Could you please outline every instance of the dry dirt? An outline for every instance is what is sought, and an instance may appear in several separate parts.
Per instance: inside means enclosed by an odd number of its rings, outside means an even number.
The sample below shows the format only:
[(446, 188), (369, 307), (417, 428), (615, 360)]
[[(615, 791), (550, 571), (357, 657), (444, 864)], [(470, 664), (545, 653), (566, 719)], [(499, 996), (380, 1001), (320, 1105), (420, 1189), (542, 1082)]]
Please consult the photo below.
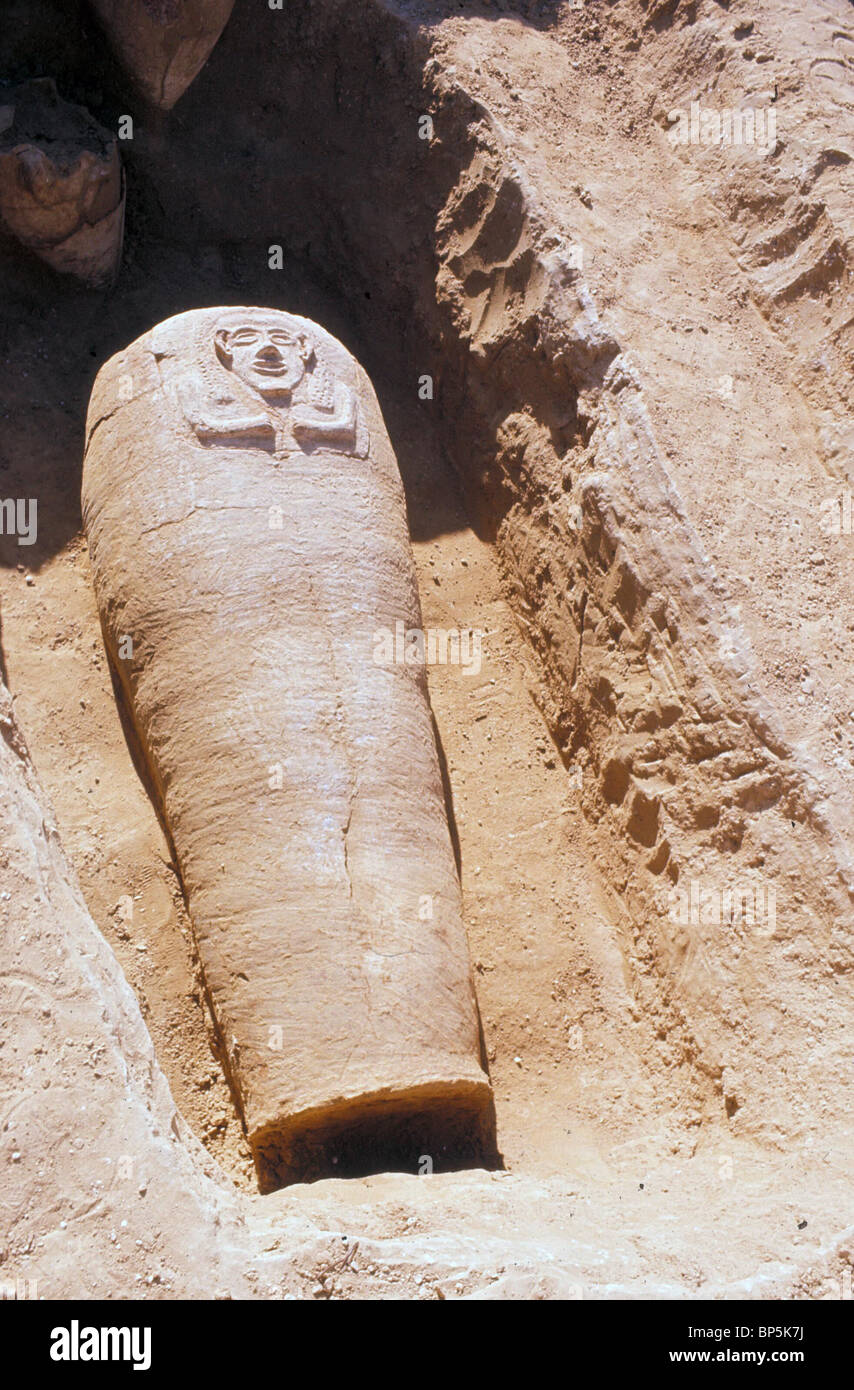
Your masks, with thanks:
[[(137, 104), (82, 4), (60, 46), (46, 0), (0, 40), (4, 80), (46, 74), (108, 128), (131, 106), (125, 265), (112, 291), (87, 291), (1, 244), (0, 497), (38, 497), (39, 539), (29, 550), (0, 537), (3, 675), (38, 783), (6, 737), (8, 818), (43, 867), (39, 804), (52, 807), (60, 843), (43, 873), (79, 885), (82, 901), (43, 930), (43, 944), (73, 920), (87, 967), (56, 987), (86, 1038), (105, 1028), (103, 1077), (47, 1039), (37, 1067), (62, 1074), (64, 1104), (33, 1119), (28, 1101), (42, 1084), (14, 1052), (24, 1004), (2, 1018), (14, 1098), (4, 1108), (1, 1278), (38, 1277), (44, 1296), (173, 1296), (556, 1297), (833, 1296), (850, 1285), (854, 1222), (850, 1177), (852, 685), (851, 535), (823, 532), (820, 506), (852, 485), (850, 232), (854, 187), (854, 23), (843, 1), (548, 4), (297, 3), (262, 18), (241, 0), (201, 75), (168, 116)], [(78, 506), (85, 409), (97, 367), (151, 325), (190, 307), (264, 303), (310, 316), (342, 340), (371, 374), (403, 474), (425, 626), (483, 629), (483, 668), (431, 667), (430, 694), (448, 774), (464, 904), (505, 1171), (333, 1179), (260, 1198), (250, 1152), (217, 1057), (182, 892), (167, 840), (132, 757), (99, 626)], [(671, 929), (667, 893), (691, 883), (777, 885), (777, 935)], [(777, 153), (669, 145), (666, 113), (698, 99), (706, 107), (777, 106)], [(74, 1133), (104, 1162), (130, 1150), (109, 1128), (123, 1048), (135, 1059), (126, 1084), (137, 1105), (133, 1202), (114, 1187), (87, 1200), (94, 1168), (75, 1170)], [(3, 924), (11, 943), (36, 879), (14, 850)], [(87, 927), (87, 910), (133, 991), (145, 1028)], [(416, 121), (433, 112), (436, 143), (420, 148)], [(18, 958), (3, 966), (10, 989), (31, 976)], [(417, 397), (421, 372), (437, 383), (432, 406)], [(268, 270), (269, 244), (285, 246), (285, 269)], [(52, 1112), (57, 1145), (34, 1151)], [(103, 1021), (120, 997), (125, 1033)], [(69, 1117), (88, 1105), (93, 1129)]]

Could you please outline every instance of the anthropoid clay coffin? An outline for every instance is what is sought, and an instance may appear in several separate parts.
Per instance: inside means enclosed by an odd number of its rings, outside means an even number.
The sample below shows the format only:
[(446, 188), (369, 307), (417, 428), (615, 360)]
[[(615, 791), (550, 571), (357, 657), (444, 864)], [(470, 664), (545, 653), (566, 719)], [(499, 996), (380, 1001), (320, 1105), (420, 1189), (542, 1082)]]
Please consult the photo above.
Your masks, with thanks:
[(378, 631), (422, 626), (401, 479), (374, 392), (365, 372), (332, 336), (304, 319), (265, 308), (216, 308), (185, 313), (164, 322), (105, 364), (94, 383), (88, 418), (82, 500), (95, 586), (106, 640), (179, 864), (223, 1056), (265, 1187), (320, 1174), (486, 1162), (494, 1150), (493, 1096), (480, 1061), (479, 1028), (456, 871), (423, 665), (379, 660)]
[(146, 98), (157, 107), (170, 110), (202, 69), (225, 28), (233, 8), (234, 0), (91, 0), (91, 4), (122, 63)]
[(124, 226), (125, 193), (124, 178), (116, 136), (99, 124), (86, 109), (63, 100), (51, 78), (40, 78), (0, 91), (0, 224), (23, 245), (58, 272), (72, 274), (91, 287), (106, 287), (115, 279), (120, 266)]

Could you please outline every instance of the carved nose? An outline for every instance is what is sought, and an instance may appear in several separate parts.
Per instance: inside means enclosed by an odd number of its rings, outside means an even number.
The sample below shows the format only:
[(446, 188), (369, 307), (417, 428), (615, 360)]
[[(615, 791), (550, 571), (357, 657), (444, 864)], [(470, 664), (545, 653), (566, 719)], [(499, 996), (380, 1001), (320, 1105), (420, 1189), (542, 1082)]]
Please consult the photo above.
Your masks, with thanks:
[(278, 360), (280, 356), (278, 349), (273, 343), (265, 343), (257, 353), (257, 357), (267, 360)]

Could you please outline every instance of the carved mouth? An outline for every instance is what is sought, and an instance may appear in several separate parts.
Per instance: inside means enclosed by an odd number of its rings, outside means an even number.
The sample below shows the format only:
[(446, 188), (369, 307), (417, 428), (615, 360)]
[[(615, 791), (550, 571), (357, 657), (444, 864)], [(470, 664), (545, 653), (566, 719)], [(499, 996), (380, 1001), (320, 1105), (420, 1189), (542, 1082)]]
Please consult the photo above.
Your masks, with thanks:
[(285, 370), (285, 364), (281, 360), (277, 362), (264, 359), (256, 360), (252, 367), (256, 373), (263, 375), (274, 376), (278, 376), (283, 374)]

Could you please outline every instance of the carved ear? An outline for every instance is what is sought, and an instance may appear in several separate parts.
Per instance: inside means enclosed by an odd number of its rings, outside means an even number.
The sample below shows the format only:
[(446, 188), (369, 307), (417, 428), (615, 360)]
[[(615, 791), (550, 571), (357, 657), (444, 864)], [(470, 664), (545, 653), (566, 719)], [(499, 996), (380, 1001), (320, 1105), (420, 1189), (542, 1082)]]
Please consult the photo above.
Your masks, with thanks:
[(230, 368), (232, 364), (232, 355), (228, 350), (228, 331), (224, 329), (218, 329), (215, 334), (215, 350), (219, 359), (226, 367)]
[(310, 339), (304, 334), (299, 334), (297, 339), (299, 347), (300, 355), (308, 368), (313, 364), (315, 356), (315, 351), (314, 346)]

